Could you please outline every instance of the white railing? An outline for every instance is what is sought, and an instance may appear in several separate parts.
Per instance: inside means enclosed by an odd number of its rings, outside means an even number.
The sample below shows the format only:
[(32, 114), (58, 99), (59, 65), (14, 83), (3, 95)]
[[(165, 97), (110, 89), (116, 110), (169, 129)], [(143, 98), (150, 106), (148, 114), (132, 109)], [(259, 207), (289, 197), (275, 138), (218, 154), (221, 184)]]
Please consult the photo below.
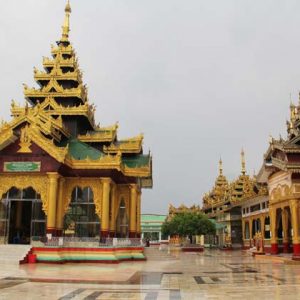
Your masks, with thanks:
[(102, 238), (96, 237), (98, 238), (84, 237), (32, 237), (31, 243), (36, 246), (55, 247), (83, 247), (81, 248), (88, 247), (117, 247), (144, 246), (142, 239), (138, 238)]

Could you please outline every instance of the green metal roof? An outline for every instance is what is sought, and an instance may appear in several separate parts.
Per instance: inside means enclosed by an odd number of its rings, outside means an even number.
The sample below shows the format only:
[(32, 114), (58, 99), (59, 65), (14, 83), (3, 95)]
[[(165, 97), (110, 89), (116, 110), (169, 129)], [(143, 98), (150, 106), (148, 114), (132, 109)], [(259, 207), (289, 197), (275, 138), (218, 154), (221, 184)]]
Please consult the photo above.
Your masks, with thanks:
[(163, 223), (165, 221), (166, 217), (166, 215), (147, 214), (142, 214), (141, 217), (141, 223), (146, 222), (154, 222)]
[(92, 147), (87, 144), (80, 141), (76, 139), (73, 139), (69, 141), (69, 148), (68, 148), (70, 156), (77, 160), (83, 160), (87, 158), (89, 158), (92, 160), (96, 160), (104, 156), (104, 153)]
[(122, 161), (127, 167), (132, 168), (139, 168), (144, 166), (148, 166), (150, 162), (150, 155), (135, 155), (137, 156), (129, 157), (124, 157), (123, 156)]

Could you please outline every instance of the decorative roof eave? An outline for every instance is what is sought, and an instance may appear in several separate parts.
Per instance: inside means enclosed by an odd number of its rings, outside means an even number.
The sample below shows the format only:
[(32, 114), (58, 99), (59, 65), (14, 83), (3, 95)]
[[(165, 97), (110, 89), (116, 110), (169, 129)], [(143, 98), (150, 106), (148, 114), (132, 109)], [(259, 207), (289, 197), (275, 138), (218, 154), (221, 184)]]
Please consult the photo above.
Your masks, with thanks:
[(63, 163), (68, 152), (68, 147), (58, 147), (54, 144), (53, 140), (49, 140), (42, 136), (42, 135), (36, 128), (32, 127), (30, 127), (30, 134), (31, 140), (51, 156), (57, 160), (58, 162)]
[(10, 144), (16, 141), (18, 137), (14, 135), (14, 133), (12, 129), (10, 128), (3, 131), (1, 129), (0, 134), (0, 151), (6, 147)]
[(82, 83), (82, 77), (79, 71), (77, 70), (76, 70), (73, 72), (62, 73), (61, 71), (56, 73), (53, 72), (54, 69), (51, 69), (53, 70), (49, 73), (35, 70), (34, 75), (35, 82), (36, 81), (49, 81), (54, 78), (57, 80), (63, 80), (68, 81), (68, 80), (77, 82)]
[(78, 160), (68, 157), (66, 158), (65, 163), (67, 165), (73, 169), (90, 169), (88, 170), (95, 169), (115, 169), (119, 171), (122, 171), (121, 161), (121, 157), (119, 156), (112, 156), (108, 155), (95, 160), (93, 160), (89, 158), (87, 158), (83, 160)]
[(88, 132), (84, 135), (78, 135), (78, 139), (83, 142), (89, 143), (96, 142), (94, 143), (107, 142), (112, 142), (116, 139), (117, 135), (118, 124), (115, 124), (115, 125), (108, 127), (98, 128), (93, 132)]
[(276, 158), (272, 156), (271, 158), (272, 162), (272, 164), (274, 167), (284, 171), (288, 170), (287, 169), (287, 164), (286, 162), (281, 160), (281, 159)]
[(243, 199), (243, 203), (241, 204), (246, 205), (251, 204), (255, 202), (262, 201), (266, 201), (264, 200), (268, 199), (268, 193), (266, 194), (261, 194), (255, 195), (252, 197), (250, 197)]
[(124, 175), (132, 177), (148, 177), (152, 175), (151, 172), (151, 168), (148, 166), (142, 167), (132, 168), (125, 166), (124, 167)]
[(66, 46), (65, 46), (62, 44), (59, 45), (61, 46), (57, 46), (51, 45), (51, 54), (54, 55), (62, 54), (66, 54), (71, 56), (74, 55), (74, 51), (72, 45), (70, 44)]
[(120, 151), (123, 153), (140, 153), (142, 149), (143, 137), (144, 139), (143, 135), (139, 135), (139, 136), (129, 139), (119, 141), (119, 144), (112, 144), (108, 146), (104, 146), (102, 150), (106, 153), (117, 153)]
[(32, 125), (38, 128), (46, 135), (50, 135), (54, 137), (59, 142), (61, 138), (61, 133), (70, 138), (70, 134), (64, 126), (61, 118), (55, 119), (48, 115), (42, 110), (39, 110), (37, 107), (29, 108), (28, 107), (22, 108), (19, 107), (14, 104), (11, 109), (12, 113), (15, 117), (10, 123), (7, 123), (7, 126), (14, 128), (20, 125), (25, 122), (27, 122)]
[(79, 84), (78, 88), (66, 89), (62, 89), (62, 91), (54, 92), (48, 91), (44, 88), (40, 90), (34, 89), (36, 88), (31, 88), (31, 89), (26, 86), (24, 86), (24, 94), (25, 98), (29, 100), (33, 98), (37, 98), (37, 100), (42, 98), (53, 97), (67, 98), (72, 97), (78, 98), (85, 102), (87, 101), (87, 92), (85, 87), (80, 85)]
[(53, 58), (44, 57), (42, 63), (44, 68), (52, 68), (56, 65), (60, 66), (61, 67), (68, 67), (76, 69), (78, 66), (77, 59), (73, 56), (70, 58), (64, 59), (61, 57), (57, 56), (57, 58), (51, 59)]

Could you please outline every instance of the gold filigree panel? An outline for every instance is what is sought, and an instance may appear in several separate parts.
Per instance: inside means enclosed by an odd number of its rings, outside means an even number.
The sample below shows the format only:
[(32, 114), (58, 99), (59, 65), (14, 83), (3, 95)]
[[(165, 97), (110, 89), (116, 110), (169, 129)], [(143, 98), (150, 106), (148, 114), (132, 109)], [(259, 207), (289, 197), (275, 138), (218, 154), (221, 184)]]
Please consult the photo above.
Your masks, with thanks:
[(289, 199), (289, 198), (294, 197), (293, 194), (293, 187), (294, 186), (290, 187), (287, 185), (278, 185), (275, 189), (274, 187), (270, 195), (270, 203), (274, 203)]
[(48, 214), (48, 180), (46, 176), (37, 176), (31, 175), (27, 174), (29, 175), (10, 175), (0, 176), (0, 196), (2, 197), (3, 194), (7, 192), (10, 188), (14, 187), (18, 189), (25, 189), (31, 187), (38, 193), (41, 195), (41, 199), (43, 204), (43, 209), (46, 215)]
[(101, 219), (102, 203), (102, 186), (101, 182), (99, 178), (66, 178), (65, 185), (65, 187), (63, 195), (63, 211), (65, 215), (67, 211), (71, 200), (72, 193), (74, 189), (74, 188), (79, 187), (82, 189), (86, 187), (90, 187), (92, 189), (94, 198), (94, 202), (96, 211), (96, 213), (99, 217), (100, 221)]

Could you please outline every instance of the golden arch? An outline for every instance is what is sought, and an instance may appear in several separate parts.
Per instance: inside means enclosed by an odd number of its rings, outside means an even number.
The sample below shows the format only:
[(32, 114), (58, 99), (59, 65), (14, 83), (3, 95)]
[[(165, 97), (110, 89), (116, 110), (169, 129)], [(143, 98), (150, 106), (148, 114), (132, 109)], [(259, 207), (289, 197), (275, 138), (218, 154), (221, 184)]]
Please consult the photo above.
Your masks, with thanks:
[(63, 211), (65, 216), (71, 201), (71, 198), (73, 190), (77, 187), (84, 189), (85, 187), (89, 187), (93, 190), (94, 201), (96, 213), (99, 217), (101, 221), (102, 203), (102, 188), (101, 184), (100, 179), (67, 179), (66, 184), (64, 191), (63, 202)]
[(48, 179), (46, 176), (38, 176), (30, 175), (32, 176), (24, 175), (15, 175), (13, 176), (0, 176), (0, 195), (2, 198), (2, 195), (6, 193), (10, 188), (14, 187), (18, 189), (26, 189), (30, 187), (31, 187), (36, 190), (35, 191), (41, 195), (41, 198), (43, 206), (43, 210), (47, 216), (48, 212), (48, 199), (47, 195)]

